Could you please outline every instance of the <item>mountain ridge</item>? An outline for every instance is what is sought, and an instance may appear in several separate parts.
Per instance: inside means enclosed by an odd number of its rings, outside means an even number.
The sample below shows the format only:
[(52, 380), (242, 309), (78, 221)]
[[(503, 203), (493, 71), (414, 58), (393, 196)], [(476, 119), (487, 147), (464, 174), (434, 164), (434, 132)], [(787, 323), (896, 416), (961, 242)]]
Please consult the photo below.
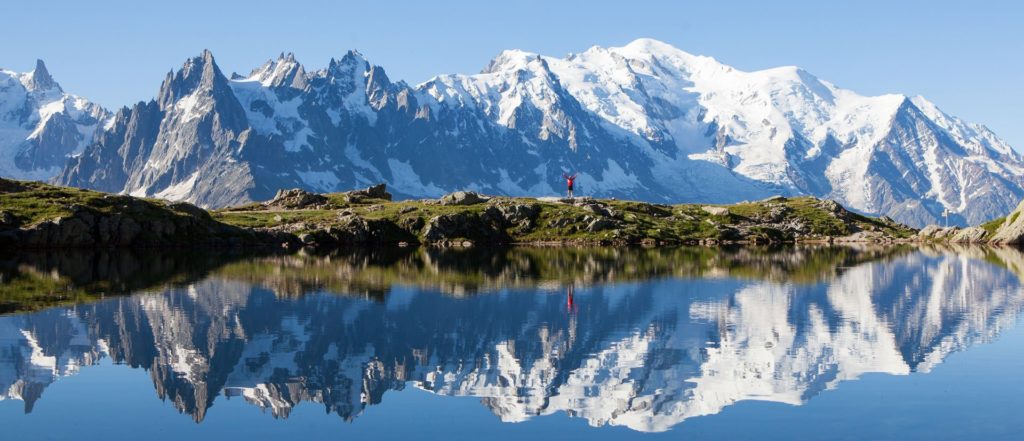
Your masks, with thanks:
[(285, 52), (245, 75), (224, 76), (209, 51), (191, 60), (204, 59), (219, 93), (195, 95), (198, 83), (164, 84), (157, 98), (159, 111), (131, 110), (122, 118), (123, 126), (104, 131), (54, 179), (60, 184), (190, 201), (210, 208), (268, 199), (281, 187), (328, 192), (386, 182), (402, 198), (436, 197), (459, 188), (495, 194), (540, 196), (557, 193), (562, 171), (579, 171), (581, 188), (590, 195), (668, 202), (730, 203), (779, 195), (809, 195), (833, 199), (864, 214), (885, 215), (914, 226), (943, 222), (946, 209), (952, 224), (978, 224), (1011, 211), (1024, 194), (1024, 159), (983, 125), (967, 123), (947, 114), (923, 98), (896, 94), (868, 97), (840, 88), (795, 66), (744, 72), (705, 56), (692, 55), (656, 40), (640, 39), (621, 47), (595, 47), (562, 59), (518, 50), (503, 50), (476, 75), (442, 74), (414, 86), (394, 81), (355, 50), (312, 72)]

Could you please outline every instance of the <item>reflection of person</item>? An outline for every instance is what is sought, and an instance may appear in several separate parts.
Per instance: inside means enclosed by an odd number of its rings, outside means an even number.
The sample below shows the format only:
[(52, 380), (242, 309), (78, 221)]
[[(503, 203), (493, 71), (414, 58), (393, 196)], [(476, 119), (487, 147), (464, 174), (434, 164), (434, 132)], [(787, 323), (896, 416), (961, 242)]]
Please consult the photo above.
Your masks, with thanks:
[(570, 311), (573, 310), (574, 306), (574, 285), (570, 284), (567, 288), (567, 305)]
[(574, 192), (574, 182), (578, 174), (569, 175), (563, 172), (563, 177), (566, 181), (567, 185), (567, 194), (570, 199), (574, 197), (573, 190)]

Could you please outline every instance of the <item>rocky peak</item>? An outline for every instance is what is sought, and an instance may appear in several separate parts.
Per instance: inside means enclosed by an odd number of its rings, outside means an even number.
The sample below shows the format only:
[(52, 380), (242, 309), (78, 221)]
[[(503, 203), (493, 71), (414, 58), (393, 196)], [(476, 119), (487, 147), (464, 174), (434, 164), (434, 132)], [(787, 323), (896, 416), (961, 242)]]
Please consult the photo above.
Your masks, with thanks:
[(220, 70), (215, 61), (212, 53), (208, 50), (204, 50), (201, 55), (188, 59), (178, 72), (169, 72), (162, 85), (157, 100), (161, 107), (165, 109), (180, 99), (195, 92), (202, 91), (211, 94), (216, 94), (218, 90), (227, 90), (229, 94), (227, 79)]
[(372, 66), (366, 74), (366, 83), (367, 97), (368, 101), (375, 110), (379, 110), (388, 104), (388, 99), (391, 93), (394, 88), (383, 68), (379, 66)]
[(52, 77), (48, 71), (42, 59), (37, 59), (35, 69), (26, 77), (25, 87), (31, 91), (38, 91), (54, 89), (60, 92), (64, 92), (59, 85)]
[(368, 67), (368, 63), (364, 56), (359, 52), (355, 50), (350, 50), (339, 60), (331, 59), (328, 69), (328, 74), (343, 75), (350, 74), (355, 71), (365, 71)]
[(303, 66), (296, 60), (294, 54), (290, 52), (286, 54), (282, 52), (276, 60), (269, 60), (261, 67), (252, 71), (247, 79), (259, 81), (264, 87), (278, 88), (284, 87), (303, 90), (307, 85), (306, 73)]

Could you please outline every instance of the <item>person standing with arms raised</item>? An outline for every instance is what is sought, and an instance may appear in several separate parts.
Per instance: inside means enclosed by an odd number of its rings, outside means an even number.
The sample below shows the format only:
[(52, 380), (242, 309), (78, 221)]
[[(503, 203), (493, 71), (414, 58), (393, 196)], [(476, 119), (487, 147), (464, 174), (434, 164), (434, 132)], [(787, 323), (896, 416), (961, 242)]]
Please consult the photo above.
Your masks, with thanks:
[(567, 188), (567, 194), (570, 199), (574, 198), (574, 182), (577, 177), (578, 173), (573, 173), (575, 174), (570, 175), (563, 173), (562, 177), (566, 180)]

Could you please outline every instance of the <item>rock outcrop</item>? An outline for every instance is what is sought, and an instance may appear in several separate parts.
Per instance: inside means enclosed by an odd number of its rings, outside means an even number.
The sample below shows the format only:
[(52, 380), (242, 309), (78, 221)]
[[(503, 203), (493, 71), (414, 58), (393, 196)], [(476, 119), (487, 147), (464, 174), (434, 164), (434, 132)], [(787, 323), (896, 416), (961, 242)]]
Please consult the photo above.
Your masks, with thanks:
[(1003, 223), (995, 232), (989, 242), (997, 244), (1020, 244), (1024, 243), (1024, 216), (1020, 216), (1024, 211), (1024, 201), (1022, 201), (1013, 212), (1008, 215)]
[(264, 203), (265, 206), (274, 208), (285, 209), (298, 209), (315, 208), (327, 204), (328, 200), (325, 196), (296, 188), (288, 190), (279, 190), (273, 199)]
[(349, 191), (344, 193), (349, 203), (357, 203), (362, 202), (367, 199), (373, 199), (391, 201), (392, 199), (392, 194), (387, 191), (386, 184), (383, 183), (371, 186), (365, 189)]
[(976, 226), (962, 229), (954, 234), (950, 241), (956, 243), (969, 243), (974, 244), (987, 242), (988, 231), (981, 227)]
[(946, 241), (950, 240), (959, 233), (960, 228), (956, 227), (942, 227), (935, 225), (929, 225), (919, 231), (916, 238), (921, 241)]
[(439, 200), (439, 205), (456, 205), (460, 206), (480, 204), (485, 202), (489, 199), (479, 194), (471, 191), (458, 191), (444, 195)]

